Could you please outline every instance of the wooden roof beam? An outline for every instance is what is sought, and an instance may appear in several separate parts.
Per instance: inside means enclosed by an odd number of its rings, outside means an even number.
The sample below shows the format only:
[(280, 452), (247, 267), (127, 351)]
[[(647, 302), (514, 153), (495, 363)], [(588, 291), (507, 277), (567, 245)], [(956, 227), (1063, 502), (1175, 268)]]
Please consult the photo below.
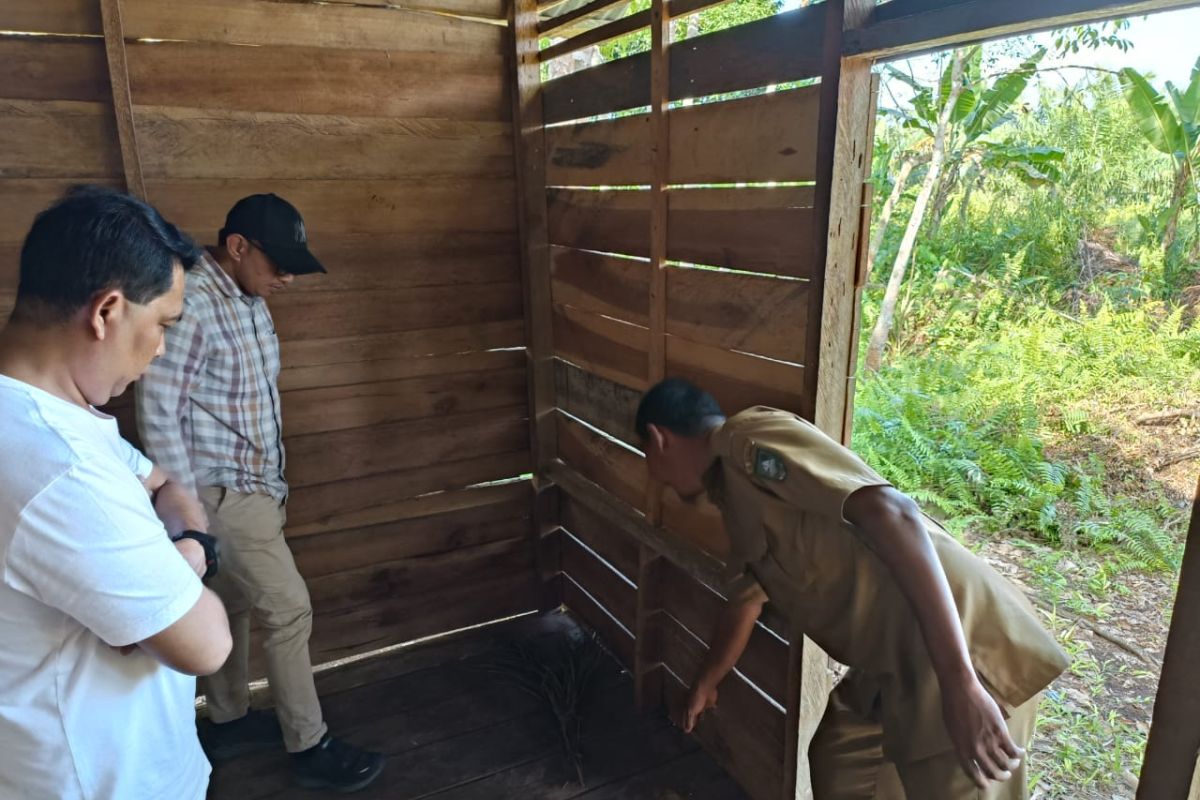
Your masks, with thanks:
[(869, 22), (863, 27), (847, 31), (844, 38), (843, 56), (867, 56), (877, 59), (904, 57), (990, 39), (1002, 38), (1062, 27), (1200, 5), (1199, 0), (1006, 0), (894, 0), (876, 8)]

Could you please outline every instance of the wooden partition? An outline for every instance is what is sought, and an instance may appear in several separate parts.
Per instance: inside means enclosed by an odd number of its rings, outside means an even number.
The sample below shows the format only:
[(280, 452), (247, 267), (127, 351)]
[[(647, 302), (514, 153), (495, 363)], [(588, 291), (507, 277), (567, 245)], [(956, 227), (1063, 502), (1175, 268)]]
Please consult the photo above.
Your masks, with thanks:
[[(290, 495), (288, 538), (314, 599), (314, 663), (537, 608), (531, 523), (529, 435), (522, 292), (518, 253), (507, 33), (499, 0), (420, 0), (429, 13), (362, 3), (282, 3), (257, 0), (15, 0), (0, 4), (0, 30), (40, 35), (0, 34), (0, 313), (6, 314), (15, 288), (19, 245), (34, 215), (74, 182), (103, 182), (141, 194), (199, 241), (211, 245), (230, 205), (245, 194), (276, 191), (304, 214), (312, 247), (330, 273), (302, 278), (270, 303), (282, 344), (282, 402)], [(129, 402), (122, 397), (114, 405), (129, 429)]]
[[(641, 392), (665, 376), (687, 377), (711, 391), (729, 413), (759, 403), (790, 409), (842, 435), (850, 362), (843, 348), (824, 361), (838, 398), (832, 404), (817, 387), (827, 273), (843, 296), (854, 299), (863, 185), (869, 158), (869, 96), (858, 98), (857, 149), (837, 177), (855, 188), (843, 222), (850, 256), (826, 270), (833, 172), (818, 165), (833, 160), (834, 126), (848, 99), (839, 92), (840, 38), (846, 8), (840, 3), (822, 3), (689, 41), (667, 42), (673, 9), (689, 14), (703, 4), (656, 2), (649, 13), (576, 35), (539, 55), (544, 60), (622, 31), (651, 25), (652, 50), (542, 83), (537, 76), (536, 32), (562, 28), (549, 4), (517, 3), (516, 26), (522, 143), (523, 203), (527, 238), (541, 239), (525, 250), (530, 283), (547, 282), (548, 320), (531, 362), (555, 388), (551, 400), (535, 410), (553, 429), (556, 452), (539, 464), (539, 481), (558, 485), (560, 529), (551, 547), (563, 602), (598, 631), (634, 673), (642, 701), (679, 715), (722, 606), (719, 572), (729, 546), (718, 512), (710, 505), (691, 506), (650, 486), (632, 421)], [(803, 733), (819, 714), (827, 684), (826, 660), (770, 608), (735, 673), (721, 686), (721, 704), (698, 728), (702, 743), (755, 798), (790, 798), (807, 792)], [(870, 92), (869, 66), (856, 77)], [(821, 402), (835, 411), (819, 416)]]

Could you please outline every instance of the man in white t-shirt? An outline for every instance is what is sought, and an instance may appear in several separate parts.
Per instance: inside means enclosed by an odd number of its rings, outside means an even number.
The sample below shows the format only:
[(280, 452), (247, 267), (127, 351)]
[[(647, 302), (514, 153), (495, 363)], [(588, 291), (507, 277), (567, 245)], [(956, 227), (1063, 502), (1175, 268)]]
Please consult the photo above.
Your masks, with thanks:
[(85, 187), (74, 191), (38, 216), (23, 245), (16, 305), (0, 341), (0, 643), (0, 798), (90, 800), (202, 800), (211, 770), (197, 742), (194, 719), (195, 675), (217, 671), (229, 653), (231, 639), (224, 608), (198, 576), (210, 569), (199, 537), (171, 540), (186, 531), (202, 531), (207, 524), (197, 498), (172, 482), (118, 434), (114, 419), (95, 410), (136, 380), (163, 346), (163, 333), (181, 315), (184, 273), (199, 256), (195, 245), (144, 202), (106, 190)]

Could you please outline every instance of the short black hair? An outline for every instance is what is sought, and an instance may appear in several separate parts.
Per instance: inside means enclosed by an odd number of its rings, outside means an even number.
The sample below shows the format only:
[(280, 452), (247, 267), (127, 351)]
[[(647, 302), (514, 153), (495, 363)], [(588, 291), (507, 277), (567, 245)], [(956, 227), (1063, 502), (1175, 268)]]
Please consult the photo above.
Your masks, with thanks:
[(652, 424), (669, 430), (679, 435), (694, 438), (702, 435), (725, 417), (715, 397), (686, 380), (679, 378), (667, 378), (654, 386), (642, 397), (637, 410), (635, 426), (638, 436), (644, 441), (649, 438), (648, 426)]
[(130, 301), (144, 305), (170, 290), (175, 262), (190, 270), (202, 255), (197, 245), (146, 202), (106, 187), (75, 186), (49, 208), (39, 213), (24, 241), (20, 259), (20, 273), (14, 317), (33, 316), (60, 322), (87, 304), (100, 292), (119, 289)]

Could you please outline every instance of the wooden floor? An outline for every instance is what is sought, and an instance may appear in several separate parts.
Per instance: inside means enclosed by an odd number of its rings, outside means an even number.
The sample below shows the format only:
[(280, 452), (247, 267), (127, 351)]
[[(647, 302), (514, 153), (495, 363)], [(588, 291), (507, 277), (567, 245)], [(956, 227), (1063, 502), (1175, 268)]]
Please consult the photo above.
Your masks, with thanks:
[[(356, 744), (387, 753), (388, 764), (378, 781), (355, 798), (466, 800), (521, 800), (582, 798), (588, 800), (742, 800), (744, 793), (710, 757), (659, 714), (639, 715), (633, 704), (632, 680), (606, 655), (593, 680), (583, 724), (583, 786), (563, 757), (555, 723), (545, 706), (495, 670), (505, 642), (516, 638), (541, 644), (578, 630), (567, 616), (557, 614), (520, 619), (318, 675), (324, 712), (331, 731)], [(216, 765), (208, 797), (214, 800), (255, 800), (259, 798), (317, 798), (324, 794), (291, 787), (284, 753), (271, 752)]]

